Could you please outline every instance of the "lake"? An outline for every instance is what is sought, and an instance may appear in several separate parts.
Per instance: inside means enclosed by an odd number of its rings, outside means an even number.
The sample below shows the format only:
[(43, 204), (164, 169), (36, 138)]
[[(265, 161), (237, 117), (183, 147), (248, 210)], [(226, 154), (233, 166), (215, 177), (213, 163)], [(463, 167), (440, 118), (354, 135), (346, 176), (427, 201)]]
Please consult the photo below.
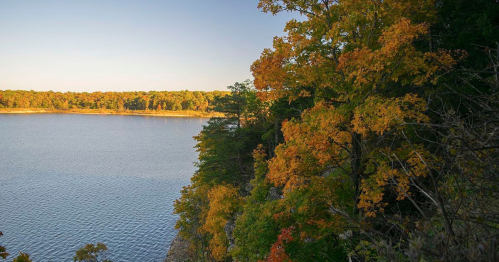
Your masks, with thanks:
[(6, 247), (11, 259), (21, 251), (29, 254), (35, 262), (55, 261), (73, 261), (74, 252), (88, 243), (104, 242), (109, 249), (107, 257), (115, 262), (164, 261), (170, 243), (176, 235), (174, 225), (177, 217), (173, 213), (173, 201), (179, 197), (182, 186), (188, 185), (195, 170), (194, 163), (197, 159), (194, 136), (198, 134), (208, 119), (192, 118), (173, 118), (111, 115), (42, 114), (22, 115), (0, 115), (0, 230), (5, 234), (0, 239), (0, 244)]

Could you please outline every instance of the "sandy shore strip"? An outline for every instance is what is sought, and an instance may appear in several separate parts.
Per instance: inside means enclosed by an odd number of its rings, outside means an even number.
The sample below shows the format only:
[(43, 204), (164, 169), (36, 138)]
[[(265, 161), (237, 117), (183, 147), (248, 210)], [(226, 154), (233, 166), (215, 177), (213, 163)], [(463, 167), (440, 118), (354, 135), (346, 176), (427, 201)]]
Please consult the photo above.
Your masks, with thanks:
[(104, 115), (128, 115), (141, 116), (164, 117), (191, 117), (202, 118), (219, 117), (223, 116), (223, 114), (216, 112), (183, 111), (176, 111), (134, 110), (121, 111), (113, 110), (85, 109), (71, 110), (31, 109), (4, 108), (0, 108), (0, 114), (81, 114)]
[(31, 110), (27, 111), (0, 111), (0, 114), (19, 114), (36, 113), (46, 113), (43, 111), (34, 111)]

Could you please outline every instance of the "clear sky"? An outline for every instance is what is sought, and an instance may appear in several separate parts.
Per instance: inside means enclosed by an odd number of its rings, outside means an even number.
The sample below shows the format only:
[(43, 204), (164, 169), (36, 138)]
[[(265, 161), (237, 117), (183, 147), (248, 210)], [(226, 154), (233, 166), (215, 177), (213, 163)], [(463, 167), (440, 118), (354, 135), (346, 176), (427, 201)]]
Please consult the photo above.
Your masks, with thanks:
[(109, 91), (192, 90), (225, 90), (226, 86), (251, 78), (250, 66), (260, 55), (264, 48), (271, 48), (273, 36), (282, 35), (285, 22), (291, 19), (294, 14), (280, 14), (276, 16), (263, 13), (257, 8), (258, 0), (0, 0), (0, 90), (70, 91), (77, 92)]

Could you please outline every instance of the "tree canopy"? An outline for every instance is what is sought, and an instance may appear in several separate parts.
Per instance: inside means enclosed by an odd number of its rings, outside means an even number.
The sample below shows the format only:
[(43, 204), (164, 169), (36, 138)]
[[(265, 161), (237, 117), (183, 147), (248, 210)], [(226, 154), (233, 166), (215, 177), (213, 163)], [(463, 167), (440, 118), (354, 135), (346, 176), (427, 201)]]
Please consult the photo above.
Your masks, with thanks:
[(214, 91), (210, 92), (194, 91), (171, 91), (129, 92), (102, 92), (84, 93), (68, 92), (64, 93), (51, 91), (45, 92), (14, 90), (0, 90), (0, 108), (38, 108), (59, 109), (63, 110), (68, 109), (100, 109), (129, 110), (169, 110), (173, 111), (182, 110), (208, 111), (213, 110), (213, 104), (216, 97), (222, 97), (229, 92), (223, 91)]
[[(193, 256), (209, 261), (393, 261), (489, 261), (498, 258), (497, 160), (499, 145), (497, 96), (499, 92), (499, 3), (493, 1), (397, 0), (344, 0), (338, 1), (260, 0), (259, 7), (266, 13), (299, 12), (303, 19), (289, 21), (285, 28), (286, 36), (274, 38), (273, 48), (265, 49), (251, 67), (255, 89), (244, 91), (259, 106), (249, 107), (238, 92), (240, 84), (234, 85), (232, 94), (223, 98), (217, 108), (230, 112), (232, 116), (211, 120), (198, 137), (199, 169), (175, 206), (180, 218), (177, 226), (182, 234), (193, 239)], [(224, 195), (223, 205), (216, 196)]]

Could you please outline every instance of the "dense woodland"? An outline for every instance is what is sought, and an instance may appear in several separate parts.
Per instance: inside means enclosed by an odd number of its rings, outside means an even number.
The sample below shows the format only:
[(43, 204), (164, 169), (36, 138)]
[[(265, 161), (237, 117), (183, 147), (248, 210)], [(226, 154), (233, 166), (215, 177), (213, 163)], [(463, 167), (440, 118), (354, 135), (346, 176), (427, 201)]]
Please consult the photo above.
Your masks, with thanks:
[(499, 261), (499, 2), (494, 0), (343, 0), (339, 1), (319, 0), (260, 0), (259, 7), (265, 13), (299, 12), (304, 20), (290, 20), (285, 27), (286, 36), (274, 38), (273, 48), (265, 50), (251, 67), (255, 81), (231, 85), (231, 94), (218, 101), (216, 109), (226, 113), (227, 118), (213, 118), (196, 138), (199, 157), (198, 170), (175, 204), (176, 213), (180, 215), (176, 226), (189, 242), (192, 261)]
[(212, 110), (215, 97), (224, 96), (229, 92), (223, 91), (214, 91), (210, 92), (196, 91), (172, 91), (128, 92), (102, 92), (84, 93), (68, 92), (64, 93), (51, 91), (45, 92), (28, 91), (14, 90), (0, 90), (0, 108), (34, 108), (57, 109), (63, 110), (68, 109), (96, 109), (131, 110), (169, 110), (173, 111), (182, 110), (208, 111)]

